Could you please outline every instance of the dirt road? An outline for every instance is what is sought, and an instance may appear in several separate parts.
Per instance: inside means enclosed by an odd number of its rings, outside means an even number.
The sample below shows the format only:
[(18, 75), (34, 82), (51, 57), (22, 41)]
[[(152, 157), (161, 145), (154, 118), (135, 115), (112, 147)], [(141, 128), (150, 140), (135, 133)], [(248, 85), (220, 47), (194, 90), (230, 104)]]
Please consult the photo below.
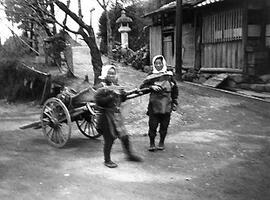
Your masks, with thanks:
[[(19, 126), (37, 120), (39, 116), (40, 108), (32, 103), (11, 105), (1, 99), (0, 104), (0, 200), (16, 199), (35, 200), (64, 200), (88, 199), (95, 200), (111, 199), (150, 200), (156, 199), (163, 200), (254, 200), (268, 200), (270, 195), (270, 104), (194, 86), (184, 83), (179, 83), (179, 110), (173, 114), (165, 151), (160, 151), (153, 153), (147, 151), (148, 143), (148, 138), (143, 136), (147, 131), (147, 117), (145, 113), (148, 96), (128, 101), (123, 106), (126, 123), (135, 150), (145, 161), (141, 163), (133, 163), (125, 160), (119, 141), (115, 143), (112, 154), (113, 160), (119, 164), (118, 168), (110, 169), (103, 166), (102, 139), (92, 140), (87, 139), (79, 132), (74, 124), (70, 142), (62, 150), (50, 146), (43, 136), (40, 130), (20, 130)], [(129, 68), (119, 68), (120, 82), (127, 88), (135, 88), (146, 75)], [(88, 57), (85, 50), (75, 49), (74, 54), (74, 62), (77, 69), (81, 74), (90, 73)]]

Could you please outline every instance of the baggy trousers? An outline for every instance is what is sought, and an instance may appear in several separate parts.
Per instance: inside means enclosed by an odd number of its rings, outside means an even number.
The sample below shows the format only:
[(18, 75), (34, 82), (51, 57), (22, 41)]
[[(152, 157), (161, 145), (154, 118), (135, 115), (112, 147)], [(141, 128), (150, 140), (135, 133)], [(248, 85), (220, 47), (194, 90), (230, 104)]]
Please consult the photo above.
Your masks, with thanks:
[(156, 136), (158, 126), (159, 126), (160, 140), (161, 143), (164, 143), (165, 138), (167, 134), (168, 127), (170, 122), (171, 113), (161, 114), (159, 114), (149, 113), (149, 130), (148, 134), (150, 139), (150, 142), (153, 143), (154, 139)]
[[(110, 135), (105, 133), (104, 135), (103, 133), (104, 142), (104, 146), (103, 150), (104, 154), (104, 161), (107, 162), (111, 161), (111, 156), (110, 156), (113, 143), (114, 143), (115, 138)], [(128, 135), (118, 138), (121, 140), (123, 150), (126, 155), (129, 156), (132, 154), (131, 150), (130, 143)]]

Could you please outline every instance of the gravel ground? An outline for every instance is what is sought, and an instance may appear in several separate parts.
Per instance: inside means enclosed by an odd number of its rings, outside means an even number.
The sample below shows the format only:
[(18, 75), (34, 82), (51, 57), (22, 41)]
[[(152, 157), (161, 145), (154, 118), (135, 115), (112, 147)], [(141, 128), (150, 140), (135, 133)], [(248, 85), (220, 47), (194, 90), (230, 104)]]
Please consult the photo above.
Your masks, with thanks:
[[(78, 130), (74, 123), (70, 141), (64, 148), (58, 149), (50, 146), (39, 130), (28, 129), (20, 131), (19, 126), (39, 119), (40, 107), (31, 102), (26, 104), (7, 104), (4, 100), (0, 100), (0, 192), (1, 200), (12, 199), (68, 200), (81, 199), (105, 200), (110, 199), (150, 200), (154, 199), (165, 200), (176, 200), (180, 199), (189, 200), (268, 200), (270, 195), (270, 111), (270, 104), (250, 99), (190, 85), (186, 83), (178, 83), (180, 95), (178, 111), (173, 114), (166, 143), (166, 150), (152, 153), (147, 151), (148, 143), (148, 137), (143, 136), (147, 131), (147, 116), (145, 115), (148, 99), (148, 95), (128, 101), (123, 106), (126, 126), (130, 135), (134, 151), (145, 160), (141, 163), (134, 163), (126, 161), (119, 141), (117, 140), (113, 148), (112, 159), (119, 164), (118, 168), (110, 169), (103, 166), (102, 139), (92, 140), (86, 139)], [(120, 83), (128, 89), (136, 88), (147, 74), (125, 67), (118, 67)], [(81, 47), (74, 49), (75, 70), (82, 78), (87, 73), (91, 81), (91, 65), (86, 49)], [(82, 83), (82, 79), (77, 79), (73, 85)]]

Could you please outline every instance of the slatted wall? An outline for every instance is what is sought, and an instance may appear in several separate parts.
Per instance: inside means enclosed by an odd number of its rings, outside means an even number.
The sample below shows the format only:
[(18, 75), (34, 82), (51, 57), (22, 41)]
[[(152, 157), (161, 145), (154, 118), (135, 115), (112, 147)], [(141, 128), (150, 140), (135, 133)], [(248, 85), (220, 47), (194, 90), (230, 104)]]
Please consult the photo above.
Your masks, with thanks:
[(151, 60), (149, 61), (152, 61), (152, 58), (157, 55), (161, 55), (162, 53), (162, 39), (161, 41), (162, 35), (161, 26), (152, 26), (150, 29), (150, 58)]
[(241, 9), (231, 9), (233, 10), (224, 11), (217, 13), (209, 15), (205, 15), (202, 20), (202, 39), (201, 58), (201, 62), (202, 68), (217, 68), (242, 69), (243, 64), (243, 60), (242, 56), (243, 54), (242, 39), (242, 20), (243, 13)]

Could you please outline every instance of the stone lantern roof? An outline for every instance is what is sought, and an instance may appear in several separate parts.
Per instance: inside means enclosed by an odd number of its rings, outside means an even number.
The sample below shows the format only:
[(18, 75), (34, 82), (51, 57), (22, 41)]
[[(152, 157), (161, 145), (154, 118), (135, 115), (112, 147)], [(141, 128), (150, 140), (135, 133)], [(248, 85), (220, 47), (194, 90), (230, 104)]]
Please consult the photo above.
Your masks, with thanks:
[(126, 12), (127, 11), (123, 10), (121, 12), (121, 17), (119, 17), (116, 21), (116, 23), (130, 23), (134, 21), (129, 17), (126, 16)]

